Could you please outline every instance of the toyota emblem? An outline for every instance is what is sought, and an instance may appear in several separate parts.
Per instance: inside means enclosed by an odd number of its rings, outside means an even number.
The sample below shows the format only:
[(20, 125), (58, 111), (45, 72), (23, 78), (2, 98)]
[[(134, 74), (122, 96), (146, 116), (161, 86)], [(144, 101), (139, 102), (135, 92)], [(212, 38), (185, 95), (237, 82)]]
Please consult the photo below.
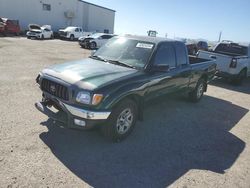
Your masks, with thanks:
[(51, 85), (50, 87), (50, 91), (53, 93), (55, 93), (56, 89), (55, 85)]

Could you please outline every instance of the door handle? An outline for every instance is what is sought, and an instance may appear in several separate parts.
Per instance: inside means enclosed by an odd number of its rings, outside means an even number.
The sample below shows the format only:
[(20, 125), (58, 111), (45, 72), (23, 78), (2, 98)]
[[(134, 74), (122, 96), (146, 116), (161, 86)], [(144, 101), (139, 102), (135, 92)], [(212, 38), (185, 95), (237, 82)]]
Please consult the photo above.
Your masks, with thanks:
[(209, 57), (213, 59), (217, 59), (218, 58), (214, 55), (210, 55)]

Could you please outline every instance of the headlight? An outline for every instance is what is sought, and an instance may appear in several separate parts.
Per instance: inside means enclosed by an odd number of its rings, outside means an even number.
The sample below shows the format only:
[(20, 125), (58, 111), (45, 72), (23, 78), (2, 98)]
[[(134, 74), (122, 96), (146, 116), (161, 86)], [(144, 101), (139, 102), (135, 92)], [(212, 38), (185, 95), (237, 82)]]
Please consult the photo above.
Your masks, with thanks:
[(76, 100), (77, 102), (85, 104), (90, 104), (91, 100), (91, 98), (90, 93), (86, 92), (79, 92), (77, 95)]
[(76, 101), (83, 104), (88, 104), (97, 105), (102, 101), (103, 97), (103, 95), (101, 94), (94, 94), (92, 98), (90, 94), (91, 93), (85, 92), (80, 92), (77, 94)]

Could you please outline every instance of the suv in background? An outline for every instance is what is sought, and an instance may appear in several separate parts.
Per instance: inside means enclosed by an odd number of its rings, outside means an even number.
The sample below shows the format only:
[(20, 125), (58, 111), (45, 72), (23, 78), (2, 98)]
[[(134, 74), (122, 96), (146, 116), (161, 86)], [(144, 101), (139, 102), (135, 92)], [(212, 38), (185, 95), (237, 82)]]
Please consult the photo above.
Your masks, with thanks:
[(46, 39), (52, 39), (53, 37), (53, 31), (51, 30), (51, 26), (49, 25), (40, 26), (35, 24), (31, 24), (27, 27), (29, 27), (29, 31), (26, 34), (28, 39), (30, 38), (43, 39), (41, 40)]
[(190, 43), (186, 44), (188, 50), (188, 54), (190, 55), (194, 55), (200, 50), (208, 51), (208, 43), (205, 41), (197, 41), (199, 42)]
[(80, 37), (79, 40), (79, 45), (84, 48), (88, 48), (93, 50), (94, 49), (99, 48), (103, 45), (110, 39), (116, 35), (111, 34), (101, 33), (96, 33), (89, 36), (85, 37)]
[(60, 29), (59, 31), (59, 35), (61, 39), (62, 38), (68, 39), (72, 41), (79, 38), (79, 37), (83, 36), (83, 29), (80, 27), (76, 27), (70, 26), (64, 29)]
[(19, 25), (19, 21), (17, 20), (11, 20), (7, 18), (0, 18), (0, 23), (1, 21), (0, 26), (1, 24), (0, 28), (0, 32), (4, 34), (4, 35), (8, 33), (15, 34), (15, 35), (19, 35), (21, 30)]

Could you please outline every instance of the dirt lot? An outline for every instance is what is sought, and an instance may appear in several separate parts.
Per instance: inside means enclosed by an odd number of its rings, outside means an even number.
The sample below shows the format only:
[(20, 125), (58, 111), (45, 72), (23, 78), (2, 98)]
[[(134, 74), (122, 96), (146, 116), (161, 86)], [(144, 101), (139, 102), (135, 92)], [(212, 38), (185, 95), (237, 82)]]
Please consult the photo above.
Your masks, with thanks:
[(80, 59), (89, 55), (89, 51), (81, 49), (77, 43), (57, 40), (45, 41), (28, 40), (24, 38), (0, 38), (0, 94), (2, 98), (0, 112), (0, 187), (120, 187), (246, 187), (250, 187), (250, 80), (248, 80), (240, 87), (231, 86), (222, 80), (216, 80), (209, 86), (208, 91), (200, 103), (196, 104), (191, 103), (181, 96), (170, 96), (162, 98), (159, 102), (154, 101), (145, 109), (145, 120), (138, 123), (132, 135), (122, 143), (111, 143), (103, 138), (97, 131), (84, 132), (60, 128), (34, 108), (34, 102), (41, 99), (41, 93), (35, 83), (35, 79), (39, 71), (49, 65), (67, 61)]

